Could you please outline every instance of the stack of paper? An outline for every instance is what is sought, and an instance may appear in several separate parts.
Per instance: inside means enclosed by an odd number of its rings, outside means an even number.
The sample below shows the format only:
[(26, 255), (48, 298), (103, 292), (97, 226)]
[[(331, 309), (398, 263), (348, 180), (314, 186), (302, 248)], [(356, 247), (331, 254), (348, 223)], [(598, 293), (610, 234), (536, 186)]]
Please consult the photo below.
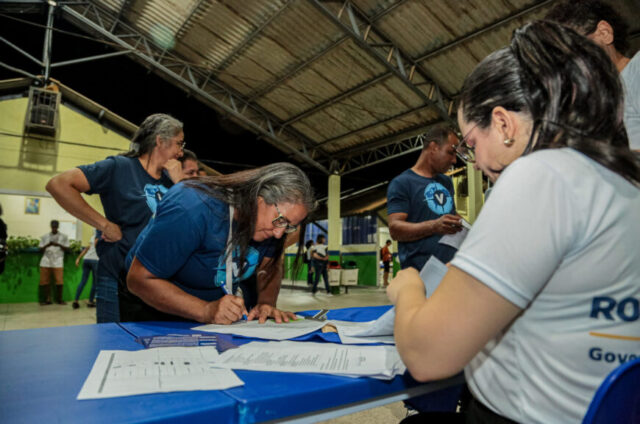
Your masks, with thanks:
[[(396, 309), (392, 308), (375, 321), (365, 322), (353, 322), (333, 320), (323, 321), (317, 321), (300, 318), (287, 323), (277, 324), (271, 320), (261, 325), (256, 321), (239, 321), (230, 325), (221, 325), (211, 324), (194, 327), (193, 330), (226, 334), (232, 334), (237, 336), (270, 340), (288, 340), (308, 334), (318, 330), (329, 323), (337, 328), (342, 344), (370, 344), (375, 343), (394, 344), (393, 334)], [(433, 255), (420, 272), (420, 276), (424, 283), (427, 296), (431, 296), (448, 270), (447, 266), (440, 261)]]
[[(348, 323), (340, 321), (334, 321), (339, 333), (342, 343), (354, 344), (371, 343), (394, 343), (393, 335), (395, 316), (395, 308), (392, 308), (375, 321), (360, 323)], [(420, 276), (424, 283), (427, 296), (432, 295), (448, 270), (447, 266), (434, 256), (432, 256), (420, 272)]]
[(215, 368), (215, 363), (220, 359), (215, 347), (164, 347), (135, 351), (107, 350), (100, 352), (89, 375), (77, 397), (78, 400), (126, 396), (162, 392), (205, 390), (221, 390), (245, 384), (231, 370)]
[(231, 369), (302, 373), (316, 373), (357, 377), (370, 377), (382, 379), (391, 379), (406, 370), (394, 346), (350, 346), (328, 343), (282, 341), (284, 342), (253, 342), (243, 345), (236, 349), (229, 350), (220, 355), (216, 366)]
[(241, 320), (229, 325), (208, 324), (191, 328), (194, 330), (224, 334), (232, 334), (236, 336), (273, 340), (286, 340), (302, 336), (318, 330), (330, 321), (320, 321), (310, 320), (299, 317), (298, 319), (278, 324), (271, 320), (261, 324), (256, 320), (251, 321)]
[(392, 308), (376, 320), (367, 322), (354, 322), (334, 321), (337, 328), (342, 343), (347, 344), (385, 343), (396, 344), (393, 335), (395, 316), (395, 308)]

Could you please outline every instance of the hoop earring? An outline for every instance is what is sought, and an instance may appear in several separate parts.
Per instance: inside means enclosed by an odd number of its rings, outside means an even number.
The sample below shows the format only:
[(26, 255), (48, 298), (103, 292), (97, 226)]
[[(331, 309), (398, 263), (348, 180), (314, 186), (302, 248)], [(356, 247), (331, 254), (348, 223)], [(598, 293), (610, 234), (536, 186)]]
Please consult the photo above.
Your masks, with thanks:
[(516, 140), (512, 138), (508, 138), (503, 141), (504, 145), (509, 146), (513, 145), (515, 141)]

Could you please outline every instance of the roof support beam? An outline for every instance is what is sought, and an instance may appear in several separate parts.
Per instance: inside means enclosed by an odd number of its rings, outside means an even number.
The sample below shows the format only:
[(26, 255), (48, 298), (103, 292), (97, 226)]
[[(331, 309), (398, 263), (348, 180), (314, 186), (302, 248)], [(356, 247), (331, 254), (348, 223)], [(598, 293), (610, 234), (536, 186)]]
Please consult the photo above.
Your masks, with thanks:
[[(386, 118), (368, 125), (348, 132), (331, 138), (323, 141), (317, 144), (318, 147), (353, 135), (385, 124), (396, 120), (401, 119), (406, 116), (410, 115), (429, 108), (430, 106), (423, 105), (418, 107)], [(367, 142), (366, 148), (369, 149), (373, 148)]]
[(377, 149), (366, 152), (360, 155), (354, 156), (343, 162), (340, 174), (343, 176), (360, 170), (407, 154), (416, 151), (421, 150), (423, 146), (423, 134), (418, 136), (400, 141), (400, 142)]
[(113, 23), (111, 28), (108, 30), (111, 32), (115, 32), (117, 26), (120, 22), (125, 10), (129, 7), (133, 0), (124, 0)]
[(505, 24), (515, 19), (531, 13), (555, 0), (544, 0), (536, 4), (525, 9), (518, 11), (487, 26), (458, 38), (450, 42), (431, 51), (426, 52), (415, 59), (415, 62), (421, 62), (441, 53), (482, 34)]
[[(444, 121), (453, 121), (446, 109), (440, 101), (434, 101), (431, 99), (407, 77), (404, 65), (400, 68), (395, 66), (385, 57), (381, 55), (375, 47), (369, 44), (366, 38), (371, 38), (370, 34), (372, 30), (370, 28), (362, 35), (343, 23), (339, 16), (335, 14), (324, 5), (321, 0), (308, 0), (314, 7), (352, 38), (358, 45), (361, 48), (369, 53), (375, 58), (399, 79), (426, 104), (433, 106), (438, 112)], [(354, 10), (349, 0), (346, 0), (342, 8), (347, 10), (347, 15), (351, 21), (352, 27), (357, 27)], [(384, 44), (390, 47), (390, 49), (397, 57), (402, 55), (401, 51), (392, 42), (377, 34)], [(368, 18), (359, 12), (357, 12), (363, 20), (371, 26), (368, 22)], [(400, 59), (397, 63), (412, 63), (412, 61)]]
[(34, 57), (11, 42), (0, 36), (0, 41), (4, 42), (6, 44), (10, 47), (17, 51), (41, 67), (43, 67), (44, 66), (42, 61)]
[(368, 153), (368, 152), (386, 147), (392, 144), (401, 143), (407, 139), (420, 135), (427, 131), (434, 126), (443, 124), (440, 120), (421, 125), (417, 125), (394, 134), (388, 136), (384, 136), (363, 145), (360, 145), (334, 153), (334, 156), (339, 160), (346, 160), (354, 156)]
[(58, 67), (92, 61), (107, 58), (129, 54), (133, 51), (131, 50), (123, 50), (120, 51), (98, 55), (91, 56), (83, 58), (76, 59), (54, 63), (50, 64), (51, 68)]
[(39, 79), (39, 77), (26, 71), (1, 62), (0, 61), (0, 66), (11, 71), (15, 72), (33, 79), (35, 80)]
[(191, 11), (187, 17), (182, 23), (178, 30), (176, 31), (175, 35), (175, 39), (178, 40), (183, 37), (185, 30), (187, 26), (191, 21), (195, 14), (199, 12), (205, 0), (199, 0), (198, 4), (194, 7), (193, 7)]
[[(340, 38), (307, 60), (298, 64), (285, 74), (261, 89), (251, 94), (248, 99), (250, 102), (254, 101), (258, 98), (263, 96), (294, 76), (303, 69), (308, 67), (313, 63), (324, 56), (333, 49), (351, 38), (348, 35)], [(370, 19), (370, 23), (373, 23), (387, 15), (390, 12), (397, 7), (405, 3), (408, 0), (400, 0), (399, 2), (395, 3), (388, 8), (379, 13)]]
[(312, 57), (298, 64), (288, 72), (261, 89), (253, 93), (249, 96), (248, 101), (252, 102), (270, 92), (274, 89), (293, 77), (303, 69), (306, 68), (319, 59), (325, 56), (330, 51), (349, 39), (350, 38), (346, 36), (339, 39)]
[(246, 38), (227, 55), (223, 61), (223, 62), (218, 65), (214, 71), (214, 75), (218, 73), (225, 69), (241, 52), (255, 40), (257, 36), (263, 32), (263, 30), (282, 14), (291, 3), (291, 1), (288, 1), (275, 13), (272, 15), (257, 28)]
[(56, 6), (53, 2), (49, 4), (46, 29), (45, 30), (45, 38), (44, 40), (42, 60), (43, 66), (44, 82), (45, 84), (49, 82), (50, 71), (51, 67), (51, 60), (52, 38), (54, 15), (54, 13)]
[[(97, 22), (103, 22), (102, 16), (109, 17), (109, 13), (103, 11), (94, 4), (79, 4), (71, 7), (66, 5), (60, 6), (65, 16), (75, 24), (114, 43), (127, 50), (133, 49), (132, 55), (136, 60), (153, 69), (161, 75), (196, 96), (239, 121), (248, 128), (264, 137), (281, 150), (291, 154), (299, 160), (305, 162), (329, 175), (328, 169), (305, 152), (301, 151), (280, 137), (281, 132), (285, 131), (298, 140), (309, 143), (312, 147), (314, 143), (289, 129), (284, 129), (280, 123), (265, 112), (247, 102), (228, 88), (217, 82), (209, 79), (206, 86), (200, 87), (196, 78), (204, 80), (208, 75), (200, 69), (192, 67), (170, 53), (165, 52), (165, 59), (180, 68), (180, 72), (174, 71), (171, 65), (167, 66), (157, 60), (156, 54), (151, 42), (141, 35), (134, 37), (129, 36), (122, 39)], [(84, 14), (76, 11), (73, 7), (83, 7), (92, 8), (92, 12), (96, 15), (96, 22), (86, 17), (87, 10)], [(127, 28), (127, 34), (136, 34), (134, 28)], [(186, 72), (190, 79), (180, 76)], [(224, 96), (219, 95), (224, 92)]]
[(388, 78), (392, 74), (389, 72), (379, 75), (340, 94), (314, 106), (290, 118), (282, 124), (286, 126), (290, 125), (300, 120), (316, 113), (323, 109), (370, 87), (375, 84)]

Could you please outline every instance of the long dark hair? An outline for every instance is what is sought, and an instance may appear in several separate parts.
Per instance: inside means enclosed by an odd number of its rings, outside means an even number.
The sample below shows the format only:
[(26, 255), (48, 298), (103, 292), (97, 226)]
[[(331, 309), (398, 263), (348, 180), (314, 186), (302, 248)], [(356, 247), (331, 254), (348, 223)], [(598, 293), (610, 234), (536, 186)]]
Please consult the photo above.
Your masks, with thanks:
[(168, 140), (178, 135), (183, 129), (183, 123), (175, 118), (167, 114), (157, 113), (149, 116), (144, 120), (135, 133), (131, 141), (130, 150), (122, 155), (125, 156), (135, 158), (139, 157), (147, 153), (151, 153), (156, 145), (156, 137), (159, 136), (164, 140)]
[[(237, 225), (232, 237), (231, 242), (233, 249), (239, 248), (239, 263), (244, 264), (248, 248), (254, 234), (256, 221), (258, 196), (262, 197), (267, 204), (287, 203), (303, 205), (307, 211), (307, 216), (315, 209), (316, 203), (309, 179), (298, 167), (289, 163), (275, 163), (258, 168), (225, 175), (202, 177), (196, 180), (185, 181), (184, 184), (195, 188), (234, 207), (237, 212), (236, 219)], [(268, 264), (267, 279), (276, 271), (276, 265), (284, 250), (285, 236), (276, 243), (276, 251)], [(301, 241), (298, 246), (294, 269), (298, 271), (303, 248)], [(307, 219), (306, 217), (301, 223), (298, 229), (302, 238), (305, 232)]]
[(510, 111), (523, 112), (530, 116), (533, 122), (531, 137), (524, 153), (542, 149), (568, 147), (575, 149), (636, 185), (640, 184), (640, 162), (629, 149), (627, 134), (623, 122), (623, 91), (617, 70), (601, 48), (574, 31), (556, 23), (547, 21), (535, 21), (515, 31), (510, 46), (497, 51), (486, 57), (465, 80), (460, 97), (463, 118), (468, 122), (474, 122), (483, 129), (490, 125), (492, 110), (499, 105)]

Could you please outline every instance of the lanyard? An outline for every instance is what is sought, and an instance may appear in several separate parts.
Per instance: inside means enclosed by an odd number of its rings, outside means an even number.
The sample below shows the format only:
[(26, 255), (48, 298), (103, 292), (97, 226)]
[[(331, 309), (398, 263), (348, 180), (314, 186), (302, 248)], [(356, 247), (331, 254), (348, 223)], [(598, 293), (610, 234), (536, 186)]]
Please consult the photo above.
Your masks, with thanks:
[(233, 293), (232, 268), (233, 257), (233, 250), (231, 241), (232, 239), (232, 226), (234, 211), (234, 207), (231, 205), (229, 205), (229, 230), (227, 242), (227, 248), (226, 255), (227, 253), (226, 262), (226, 279), (225, 284), (228, 294)]

